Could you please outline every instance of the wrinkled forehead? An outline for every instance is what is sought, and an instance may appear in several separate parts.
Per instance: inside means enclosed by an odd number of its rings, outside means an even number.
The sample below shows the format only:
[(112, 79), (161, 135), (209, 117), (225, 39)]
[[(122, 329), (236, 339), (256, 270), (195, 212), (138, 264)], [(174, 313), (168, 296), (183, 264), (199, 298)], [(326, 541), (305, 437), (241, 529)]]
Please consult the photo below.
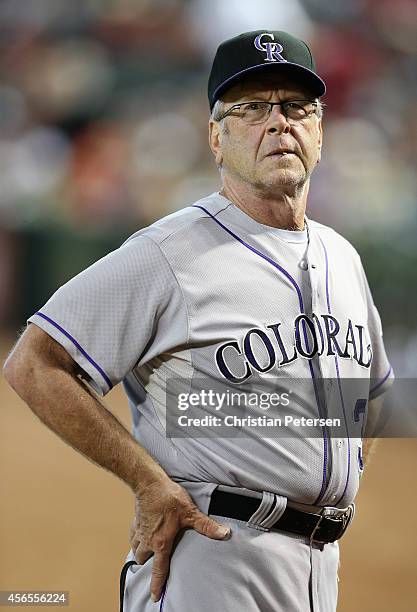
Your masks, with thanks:
[(300, 99), (315, 99), (309, 89), (299, 82), (271, 74), (242, 80), (226, 91), (221, 98), (224, 102), (233, 102), (254, 97), (258, 94), (267, 94), (270, 92), (279, 91), (283, 98), (290, 97), (297, 97)]

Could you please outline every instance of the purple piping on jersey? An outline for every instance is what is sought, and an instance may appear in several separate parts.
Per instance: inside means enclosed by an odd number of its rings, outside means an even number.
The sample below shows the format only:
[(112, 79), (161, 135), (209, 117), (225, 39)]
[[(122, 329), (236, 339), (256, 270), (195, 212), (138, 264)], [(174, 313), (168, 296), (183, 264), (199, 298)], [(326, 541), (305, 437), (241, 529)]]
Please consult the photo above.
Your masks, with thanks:
[(298, 295), (300, 306), (301, 312), (304, 313), (304, 309), (302, 295), (301, 291), (298, 285), (293, 277), (283, 268), (273, 260), (247, 243), (236, 234), (228, 228), (206, 209), (204, 207), (197, 205), (192, 205), (193, 207), (198, 208), (202, 210), (206, 213), (220, 226), (228, 233), (243, 245), (250, 250), (256, 254), (281, 271), (291, 283), (294, 287)]
[(384, 378), (377, 384), (373, 387), (370, 390), (370, 394), (377, 390), (379, 387), (383, 385), (390, 375), (392, 371), (392, 366), (390, 366), (388, 371)]
[[(198, 208), (203, 211), (223, 229), (244, 246), (255, 254), (262, 258), (280, 271), (291, 283), (297, 292), (301, 314), (305, 314), (303, 300), (301, 290), (294, 278), (283, 268), (273, 260), (247, 243), (221, 222), (205, 208), (199, 205), (192, 205), (192, 207)], [(322, 483), (318, 499), (321, 498), (325, 489), (327, 476), (327, 459), (328, 447), (326, 429), (322, 426), (323, 440), (323, 470)], [(314, 389), (316, 401), (320, 417), (323, 417), (315, 379), (314, 370), (311, 361), (309, 361), (309, 367)], [(305, 323), (303, 326), (304, 336), (308, 350), (309, 346)]]
[(63, 328), (49, 317), (39, 311), (35, 313), (35, 314), (43, 318), (55, 327), (60, 331), (74, 344), (83, 355), (93, 366), (101, 375), (104, 379), (110, 390), (113, 388), (111, 381), (103, 370), (88, 354), (74, 338)]
[[(345, 405), (341, 384), (339, 366), (337, 354), (335, 356), (335, 363), (338, 382), (339, 393), (341, 398), (344, 420), (346, 430), (348, 445), (348, 462), (346, 483), (342, 494), (338, 501), (334, 504), (337, 506), (343, 498), (346, 492), (349, 483), (351, 463), (351, 456), (350, 458), (351, 451), (349, 433), (346, 416)], [(327, 250), (323, 241), (320, 236), (318, 236), (324, 251), (326, 267), (326, 294), (328, 314), (331, 314), (331, 307), (329, 289), (329, 266)], [(315, 503), (321, 500), (319, 498)]]

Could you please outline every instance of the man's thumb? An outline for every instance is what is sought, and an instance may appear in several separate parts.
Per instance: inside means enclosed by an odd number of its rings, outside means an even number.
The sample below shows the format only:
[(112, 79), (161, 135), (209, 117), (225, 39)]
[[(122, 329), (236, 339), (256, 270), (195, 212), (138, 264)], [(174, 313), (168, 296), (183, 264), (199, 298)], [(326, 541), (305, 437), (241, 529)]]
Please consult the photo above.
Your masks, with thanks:
[(208, 516), (200, 512), (196, 516), (193, 527), (198, 533), (214, 539), (225, 539), (230, 533), (230, 527), (220, 524)]

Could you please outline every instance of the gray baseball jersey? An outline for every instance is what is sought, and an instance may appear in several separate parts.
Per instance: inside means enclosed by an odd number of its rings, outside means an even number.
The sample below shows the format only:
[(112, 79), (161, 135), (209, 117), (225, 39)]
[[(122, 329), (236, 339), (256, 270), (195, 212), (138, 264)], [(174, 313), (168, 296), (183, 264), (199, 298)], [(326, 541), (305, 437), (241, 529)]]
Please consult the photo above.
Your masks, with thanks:
[[(347, 506), (355, 497), (361, 473), (360, 440), (347, 436), (329, 440), (325, 427), (314, 439), (295, 434), (290, 437), (265, 438), (254, 431), (247, 437), (228, 438), (211, 436), (202, 437), (166, 438), (166, 383), (173, 378), (186, 381), (189, 389), (197, 377), (232, 385), (240, 390), (256, 388), (273, 393), (280, 378), (304, 381), (299, 404), (300, 414), (316, 417), (322, 414), (317, 389), (319, 380), (357, 378), (367, 382), (370, 399), (383, 392), (393, 376), (384, 348), (380, 319), (373, 302), (358, 254), (346, 240), (329, 228), (310, 220), (308, 250), (306, 232), (286, 232), (258, 223), (217, 192), (133, 235), (120, 247), (62, 286), (29, 321), (41, 327), (65, 348), (85, 372), (92, 386), (103, 396), (122, 380), (133, 415), (135, 437), (174, 479), (214, 483), (276, 493), (298, 503)], [(345, 405), (340, 383), (336, 389), (341, 416), (353, 407)]]

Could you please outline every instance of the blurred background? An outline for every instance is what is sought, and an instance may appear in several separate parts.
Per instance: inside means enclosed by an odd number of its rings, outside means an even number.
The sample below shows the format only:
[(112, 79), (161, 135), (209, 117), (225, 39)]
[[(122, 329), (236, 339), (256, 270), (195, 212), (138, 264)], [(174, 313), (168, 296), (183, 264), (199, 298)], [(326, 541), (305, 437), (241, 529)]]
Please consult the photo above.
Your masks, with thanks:
[[(398, 376), (413, 377), (417, 375), (417, 111), (417, 3), (413, 0), (177, 0), (0, 0), (0, 332), (4, 357), (27, 319), (62, 283), (123, 242), (131, 233), (219, 188), (219, 176), (207, 144), (208, 109), (206, 83), (212, 57), (219, 42), (244, 30), (285, 29), (309, 42), (314, 52), (320, 74), (327, 83), (324, 157), (312, 181), (308, 216), (334, 227), (355, 245), (362, 257), (383, 323), (387, 350)], [(123, 561), (132, 506), (129, 494), (120, 483), (81, 460), (35, 421), (2, 380), (0, 386), (2, 406), (0, 456), (6, 495), (1, 511), (0, 588), (73, 588), (72, 610), (116, 610), (118, 565)], [(417, 609), (416, 535), (412, 526), (390, 542), (385, 539), (386, 523), (403, 516), (401, 508), (385, 509), (387, 497), (394, 504), (413, 494), (415, 447), (406, 440), (381, 442), (380, 456), (371, 467), (362, 503), (364, 510), (351, 537), (342, 571), (340, 611), (412, 612)], [(118, 388), (109, 397), (109, 406), (128, 424), (127, 406)], [(97, 518), (97, 504), (106, 509)]]

